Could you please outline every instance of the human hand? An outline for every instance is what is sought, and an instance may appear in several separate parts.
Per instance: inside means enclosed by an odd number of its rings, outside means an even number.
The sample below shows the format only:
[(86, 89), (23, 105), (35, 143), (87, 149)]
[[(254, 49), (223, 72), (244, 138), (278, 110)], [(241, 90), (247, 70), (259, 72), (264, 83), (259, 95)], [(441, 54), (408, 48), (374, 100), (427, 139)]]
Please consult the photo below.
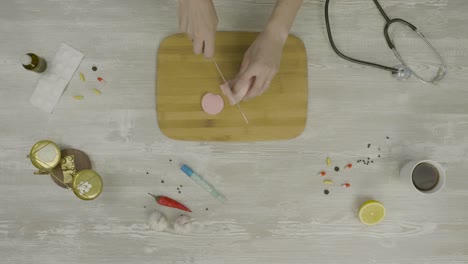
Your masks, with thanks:
[(179, 0), (179, 25), (181, 30), (186, 33), (193, 42), (193, 49), (195, 54), (199, 54), (203, 53), (206, 58), (211, 58), (214, 54), (214, 48), (215, 34), (217, 29), (218, 21), (215, 8), (212, 0)]
[(239, 72), (235, 78), (227, 83), (220, 86), (223, 92), (228, 98), (232, 105), (236, 104), (243, 100), (249, 100), (264, 93), (269, 87), (272, 80), (278, 71), (279, 69), (285, 39), (274, 32), (269, 30), (264, 30), (257, 38), (245, 53)]

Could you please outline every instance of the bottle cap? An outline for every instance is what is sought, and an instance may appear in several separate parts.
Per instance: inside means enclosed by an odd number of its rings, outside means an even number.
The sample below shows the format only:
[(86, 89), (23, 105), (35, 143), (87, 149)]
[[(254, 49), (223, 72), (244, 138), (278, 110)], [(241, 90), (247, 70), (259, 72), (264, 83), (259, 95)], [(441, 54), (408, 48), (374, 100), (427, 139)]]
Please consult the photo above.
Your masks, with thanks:
[(92, 170), (82, 170), (77, 173), (73, 179), (72, 187), (73, 191), (77, 197), (83, 200), (92, 200), (98, 197), (101, 193), (103, 188), (103, 184), (101, 176), (96, 172)]
[(25, 65), (26, 66), (31, 64), (32, 62), (32, 57), (30, 55), (26, 54), (22, 56), (21, 61), (22, 65)]
[(51, 170), (56, 167), (59, 163), (61, 159), (61, 155), (59, 147), (54, 142), (47, 140), (43, 140), (36, 143), (31, 149), (29, 157), (33, 165), (37, 168), (41, 170)]

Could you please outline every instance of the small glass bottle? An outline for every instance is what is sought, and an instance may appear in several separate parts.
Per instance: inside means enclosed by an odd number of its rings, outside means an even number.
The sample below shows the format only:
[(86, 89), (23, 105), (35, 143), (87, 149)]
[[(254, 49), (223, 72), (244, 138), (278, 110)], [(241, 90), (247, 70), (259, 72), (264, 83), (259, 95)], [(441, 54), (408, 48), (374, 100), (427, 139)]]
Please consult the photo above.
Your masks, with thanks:
[(33, 53), (27, 53), (22, 57), (21, 62), (23, 66), (25, 69), (39, 73), (41, 73), (45, 71), (47, 67), (47, 64), (46, 60), (40, 57)]

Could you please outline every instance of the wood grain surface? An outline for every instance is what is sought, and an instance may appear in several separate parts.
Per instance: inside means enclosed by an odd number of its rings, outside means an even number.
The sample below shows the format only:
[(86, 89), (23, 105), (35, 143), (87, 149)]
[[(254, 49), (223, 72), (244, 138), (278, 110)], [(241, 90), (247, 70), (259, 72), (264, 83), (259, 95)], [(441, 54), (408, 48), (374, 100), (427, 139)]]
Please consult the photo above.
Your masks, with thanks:
[[(303, 40), (307, 51), (309, 92), (308, 117), (304, 133), (296, 139), (276, 142), (230, 143), (185, 142), (168, 139), (158, 130), (155, 97), (157, 49), (164, 37), (178, 32), (177, 0), (98, 0), (65, 1), (1, 0), (0, 5), (0, 253), (2, 264), (163, 263), (199, 263), (208, 264), (231, 263), (311, 263), (448, 264), (468, 262), (468, 180), (467, 176), (468, 130), (468, 0), (380, 0), (390, 17), (400, 17), (415, 24), (441, 52), (449, 64), (448, 76), (437, 86), (423, 84), (414, 79), (399, 83), (387, 73), (343, 61), (330, 48), (326, 35), (323, 13), (324, 0), (305, 0), (291, 32)], [(105, 190), (95, 201), (81, 201), (46, 177), (32, 175), (35, 170), (26, 157), (32, 145), (40, 139), (52, 139), (63, 148), (79, 148), (90, 156), (95, 170), (103, 177)], [(386, 45), (382, 32), (384, 22), (371, 0), (332, 0), (330, 13), (337, 45), (345, 52), (356, 57), (390, 65), (399, 63)], [(75, 75), (52, 115), (44, 114), (29, 104), (29, 99), (40, 75), (25, 71), (18, 61), (23, 53), (34, 52), (50, 61), (62, 41), (87, 54), (78, 70), (86, 75), (88, 82), (84, 83)], [(221, 31), (261, 31), (274, 5), (274, 0), (215, 0)], [(446, 186), (438, 195), (422, 196), (406, 188), (398, 179), (398, 171), (407, 160), (431, 158), (443, 164), (447, 174)], [(154, 208), (163, 209), (170, 221), (179, 215), (180, 211), (158, 208), (147, 192), (170, 196), (189, 206), (194, 212), (194, 231), (189, 237), (150, 231), (146, 223), (147, 216)], [(377, 199), (387, 207), (387, 217), (381, 224), (371, 227), (360, 225), (356, 211), (360, 203), (369, 198)], [(223, 206), (180, 172), (178, 165), (186, 162), (225, 194), (230, 201)], [(335, 173), (324, 162), (328, 155), (337, 166), (368, 157), (375, 159), (372, 165), (355, 165), (352, 170)], [(333, 186), (326, 197), (318, 172), (325, 169), (338, 184), (345, 180), (353, 185), (348, 190)], [(107, 85), (103, 86), (94, 81), (98, 75), (106, 79)], [(421, 60), (420, 69), (430, 68), (431, 62)], [(79, 93), (86, 97), (80, 102), (71, 98)], [(97, 97), (91, 88), (100, 89), (103, 94)], [(94, 64), (99, 68), (95, 74), (91, 69)], [(415, 54), (424, 58), (426, 52)]]
[[(244, 53), (257, 37), (258, 33), (244, 32), (218, 32), (216, 36), (216, 56), (211, 60), (207, 60), (203, 56), (193, 54), (192, 43), (185, 34), (178, 34), (166, 37), (160, 45), (158, 52), (158, 59), (156, 93), (158, 120), (159, 127), (164, 134), (172, 139), (196, 141), (219, 141), (236, 142), (278, 140), (295, 138), (303, 132), (307, 116), (307, 62), (306, 53), (303, 42), (295, 36), (290, 36), (285, 44), (280, 68), (266, 93), (262, 96), (249, 101), (240, 103), (241, 111), (235, 106), (231, 106), (224, 95), (225, 109), (219, 114), (214, 116), (206, 114), (201, 108), (201, 98), (207, 93), (223, 95), (219, 86), (224, 83), (222, 77), (217, 71), (214, 61), (218, 64), (224, 77), (228, 80), (233, 79), (239, 70)], [(240, 111), (244, 113), (249, 123), (246, 123)]]

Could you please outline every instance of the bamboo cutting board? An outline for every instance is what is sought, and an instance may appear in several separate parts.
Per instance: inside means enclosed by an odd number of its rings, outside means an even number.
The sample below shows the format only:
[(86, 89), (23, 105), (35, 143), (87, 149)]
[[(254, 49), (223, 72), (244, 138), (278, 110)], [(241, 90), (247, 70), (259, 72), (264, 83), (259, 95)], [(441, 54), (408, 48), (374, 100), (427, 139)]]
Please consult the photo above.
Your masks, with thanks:
[[(308, 86), (307, 79), (307, 61), (305, 48), (302, 41), (297, 37), (290, 35), (285, 45), (280, 68), (268, 91), (261, 96), (240, 104), (250, 124), (246, 124), (238, 108), (229, 104), (228, 100), (223, 96), (226, 108), (219, 114), (214, 116), (204, 113), (201, 107), (202, 96), (209, 92), (222, 95), (219, 86), (224, 83), (212, 60), (206, 59), (201, 55), (194, 55), (191, 41), (187, 39), (186, 34), (175, 34), (164, 39), (159, 48), (157, 63), (156, 106), (159, 127), (164, 134), (170, 138), (178, 140), (199, 141), (223, 141), (236, 142), (278, 140), (290, 139), (298, 136), (304, 131), (307, 115)], [(218, 64), (222, 72), (228, 80), (234, 78), (239, 69), (244, 53), (259, 33), (241, 32), (218, 32), (216, 36), (216, 54), (214, 59)]]

